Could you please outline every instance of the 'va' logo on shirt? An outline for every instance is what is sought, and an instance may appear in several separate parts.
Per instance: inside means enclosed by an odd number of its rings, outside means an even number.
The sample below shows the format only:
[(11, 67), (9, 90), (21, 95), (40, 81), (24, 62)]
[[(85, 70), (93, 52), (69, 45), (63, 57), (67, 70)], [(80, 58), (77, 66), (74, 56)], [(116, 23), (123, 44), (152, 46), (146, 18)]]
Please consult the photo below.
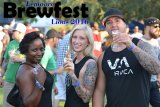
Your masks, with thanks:
[[(133, 74), (133, 72), (131, 68), (130, 70), (130, 66), (126, 58), (126, 57), (121, 58), (123, 59), (117, 58), (116, 59), (112, 64), (111, 60), (107, 60), (108, 66), (109, 64), (110, 69), (114, 71), (114, 76), (118, 76), (125, 75)], [(124, 69), (122, 69), (120, 68), (122, 68), (122, 65)], [(122, 70), (118, 70), (120, 69), (121, 69)]]

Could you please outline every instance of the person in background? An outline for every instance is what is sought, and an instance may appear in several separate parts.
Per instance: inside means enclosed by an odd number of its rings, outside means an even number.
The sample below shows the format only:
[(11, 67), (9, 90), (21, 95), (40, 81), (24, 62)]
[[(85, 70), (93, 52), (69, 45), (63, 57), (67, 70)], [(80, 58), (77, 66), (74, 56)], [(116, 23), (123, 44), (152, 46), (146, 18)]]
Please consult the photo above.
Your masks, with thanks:
[(157, 59), (156, 54), (152, 46), (146, 42), (143, 41), (136, 38), (131, 38), (127, 32), (126, 32), (128, 27), (125, 19), (122, 12), (118, 9), (112, 8), (108, 10), (107, 10), (102, 21), (103, 22), (106, 29), (109, 34), (113, 38), (111, 44), (99, 58), (98, 61), (98, 78), (96, 82), (96, 86), (93, 97), (93, 107), (104, 107), (104, 97), (106, 93), (107, 102), (106, 107), (147, 107), (149, 106), (149, 102), (150, 80), (150, 74), (156, 74), (160, 73), (160, 61)]
[(40, 37), (39, 33), (35, 32), (33, 32), (26, 34), (26, 35), (22, 40), (20, 43), (19, 47), (20, 53), (25, 55), (25, 62), (22, 63), (19, 68), (16, 77), (16, 84), (19, 90), (20, 94), (21, 97), (20, 102), (23, 106), (21, 107), (52, 107), (51, 95), (52, 93), (53, 78), (51, 74), (45, 69), (40, 65), (41, 58), (43, 57), (45, 47), (45, 43), (44, 40)]
[(2, 40), (4, 46), (3, 49), (3, 54), (5, 52), (6, 48), (10, 41), (9, 30), (10, 26), (9, 28), (9, 25), (4, 25), (3, 32), (4, 30), (5, 35)]
[(56, 79), (56, 75), (54, 75), (54, 73), (56, 69), (56, 56), (54, 52), (53, 51), (56, 47), (58, 43), (59, 39), (61, 39), (61, 36), (56, 30), (52, 29), (48, 31), (46, 35), (46, 41), (45, 43), (46, 45), (43, 57), (42, 58), (40, 63), (41, 63), (44, 68), (48, 71), (49, 71), (50, 74), (54, 77), (54, 81), (52, 93), (52, 103), (53, 107), (55, 107), (55, 100), (54, 102), (55, 98), (54, 97), (56, 96), (54, 95), (58, 93), (57, 87), (55, 85)]
[(63, 37), (66, 35), (66, 31), (65, 30), (61, 30), (60, 35), (61, 33), (62, 38)]
[[(20, 23), (16, 23), (13, 28), (13, 37), (14, 39), (7, 45), (6, 50), (4, 54), (4, 59), (2, 63), (2, 68), (0, 74), (0, 86), (3, 87), (3, 107), (12, 107), (8, 102), (7, 104), (6, 99), (8, 95), (15, 83), (16, 74), (18, 70), (20, 63), (25, 61), (25, 59), (23, 55), (21, 54), (20, 53), (18, 49), (19, 48), (19, 44), (23, 38), (25, 34), (26, 28), (24, 24)], [(3, 82), (3, 78), (4, 76), (4, 80)]]
[(29, 22), (25, 22), (24, 24), (26, 27), (26, 33), (25, 34), (32, 32), (36, 31), (38, 31), (34, 29)]
[(139, 32), (139, 27), (137, 26), (134, 27), (134, 33), (130, 36), (135, 37), (140, 39), (143, 35), (143, 34)]
[(101, 36), (99, 30), (99, 26), (97, 22), (92, 22), (94, 23), (90, 23), (92, 24), (90, 25), (92, 29), (93, 33), (94, 43), (94, 53), (97, 58), (99, 57), (102, 52), (102, 49), (101, 44), (102, 46), (101, 40)]
[(34, 31), (38, 33), (39, 33), (40, 37), (44, 40), (46, 39), (46, 35), (44, 34), (39, 30), (40, 31)]
[(1, 65), (3, 54), (3, 50), (4, 44), (3, 46), (3, 41), (2, 41), (5, 35), (4, 31), (3, 33), (3, 28), (4, 27), (0, 26), (0, 63)]
[[(67, 73), (66, 82), (66, 99), (65, 106), (63, 107), (89, 107), (89, 103), (93, 93), (96, 80), (97, 76), (97, 64), (93, 53), (94, 43), (93, 35), (92, 30), (89, 26), (85, 25), (78, 25), (72, 30), (70, 39), (69, 40), (70, 48), (66, 56), (66, 61), (64, 65), (64, 69)], [(71, 59), (71, 55), (69, 54), (73, 51), (75, 52), (75, 56), (74, 60)]]
[(3, 27), (1, 25), (0, 28), (0, 39), (2, 40), (5, 34), (3, 31)]
[(108, 36), (104, 38), (102, 42), (102, 50), (105, 51), (110, 45), (112, 41), (112, 37), (110, 36)]
[[(58, 72), (63, 70), (64, 60), (67, 52), (69, 48), (69, 39), (71, 35), (70, 36), (70, 32), (64, 36), (59, 42), (57, 48), (56, 54), (57, 58), (57, 62), (56, 65), (57, 65), (56, 69), (57, 75), (56, 74), (57, 79), (56, 84), (55, 84), (58, 90), (58, 92), (55, 96), (55, 104), (56, 106), (54, 107), (58, 107), (58, 106), (60, 99), (61, 101), (65, 101), (66, 99), (66, 83), (65, 85), (66, 72), (60, 72), (60, 73)], [(74, 56), (72, 52), (71, 57), (72, 59)], [(75, 24), (73, 28), (76, 26)]]
[[(142, 41), (143, 39), (146, 43), (147, 42), (153, 46), (157, 56), (158, 57), (156, 58), (160, 60), (159, 56), (160, 54), (160, 49), (159, 44), (157, 39), (159, 35), (160, 24), (160, 20), (158, 18), (152, 17), (150, 17), (144, 20), (145, 28), (145, 33), (143, 37), (142, 36)], [(152, 106), (153, 107), (160, 107), (160, 94), (159, 90), (160, 86), (160, 74), (156, 75), (151, 75), (150, 90), (150, 103)]]
[[(2, 42), (2, 38), (0, 38), (0, 66), (1, 64), (3, 59), (3, 48), (4, 46)], [(1, 66), (0, 67), (1, 69)]]

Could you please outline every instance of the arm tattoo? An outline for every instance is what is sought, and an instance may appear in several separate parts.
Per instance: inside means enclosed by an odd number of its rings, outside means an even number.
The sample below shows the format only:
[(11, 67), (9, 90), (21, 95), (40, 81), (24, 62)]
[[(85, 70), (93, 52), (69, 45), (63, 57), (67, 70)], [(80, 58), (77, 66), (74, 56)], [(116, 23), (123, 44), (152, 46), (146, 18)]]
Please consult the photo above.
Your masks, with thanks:
[[(75, 89), (79, 97), (81, 97), (84, 102), (89, 102), (92, 96), (94, 89), (97, 76), (97, 71), (98, 73), (97, 66), (96, 62), (89, 62), (87, 65), (86, 70), (83, 77), (83, 84), (79, 85), (81, 86), (76, 88)], [(73, 79), (72, 80), (73, 82)]]
[(133, 48), (133, 52), (137, 58), (139, 62), (143, 67), (144, 68), (150, 73), (152, 74), (156, 74), (160, 73), (160, 62), (157, 57), (157, 55), (153, 47), (149, 44), (143, 41), (139, 41), (138, 45), (136, 46), (139, 46), (134, 49)]
[(160, 47), (154, 47), (158, 60), (160, 61)]

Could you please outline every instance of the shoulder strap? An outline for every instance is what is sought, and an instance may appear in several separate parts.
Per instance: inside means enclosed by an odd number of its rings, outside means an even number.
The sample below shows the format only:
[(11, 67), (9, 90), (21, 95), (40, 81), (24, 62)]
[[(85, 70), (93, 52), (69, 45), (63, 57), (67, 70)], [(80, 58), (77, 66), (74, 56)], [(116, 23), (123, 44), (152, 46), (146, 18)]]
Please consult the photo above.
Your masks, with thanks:
[(137, 45), (140, 39), (136, 38), (133, 38), (132, 41), (135, 45)]
[(73, 62), (74, 64), (77, 58), (76, 57), (73, 59)]
[(46, 72), (46, 68), (43, 67), (42, 64), (38, 64), (43, 68)]

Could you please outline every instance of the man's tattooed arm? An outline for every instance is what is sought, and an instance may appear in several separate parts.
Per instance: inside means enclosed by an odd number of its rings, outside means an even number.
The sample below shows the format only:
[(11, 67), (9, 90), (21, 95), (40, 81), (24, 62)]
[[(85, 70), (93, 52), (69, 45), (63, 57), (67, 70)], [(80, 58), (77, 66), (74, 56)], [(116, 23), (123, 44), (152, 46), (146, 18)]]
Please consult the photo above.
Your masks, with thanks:
[(160, 61), (158, 59), (154, 49), (150, 44), (145, 42), (141, 40), (140, 40), (137, 45), (132, 51), (135, 55), (139, 61), (140, 63), (148, 72), (152, 74), (156, 74), (160, 73)]
[[(75, 88), (75, 89), (78, 95), (83, 101), (84, 102), (86, 103), (89, 102), (92, 96), (95, 86), (95, 84), (97, 76), (98, 71), (97, 68), (97, 63), (94, 61), (89, 62), (86, 66), (86, 70), (83, 77), (83, 81), (79, 84), (81, 85)], [(77, 78), (73, 78), (72, 76), (72, 84), (74, 84), (77, 80)]]

